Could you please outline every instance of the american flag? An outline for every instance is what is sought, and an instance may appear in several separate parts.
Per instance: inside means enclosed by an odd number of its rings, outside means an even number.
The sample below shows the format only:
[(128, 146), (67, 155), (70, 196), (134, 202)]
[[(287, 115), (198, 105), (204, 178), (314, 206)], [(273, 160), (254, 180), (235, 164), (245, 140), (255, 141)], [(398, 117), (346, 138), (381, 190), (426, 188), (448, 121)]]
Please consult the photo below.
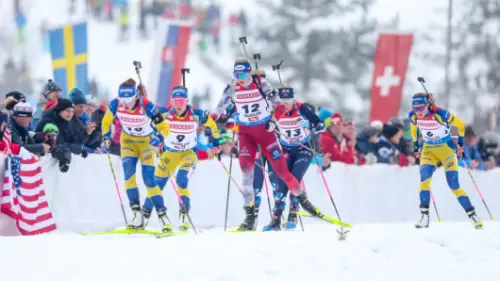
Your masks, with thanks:
[(19, 232), (23, 235), (33, 235), (45, 233), (52, 231), (56, 229), (56, 225), (48, 204), (43, 186), (42, 172), (39, 159), (23, 148), (22, 147), (18, 156), (10, 154), (10, 132), (6, 129), (3, 141), (6, 145), (6, 149), (2, 153), (9, 155), (5, 160), (5, 164), (3, 186), (0, 186), (0, 211), (15, 220)]

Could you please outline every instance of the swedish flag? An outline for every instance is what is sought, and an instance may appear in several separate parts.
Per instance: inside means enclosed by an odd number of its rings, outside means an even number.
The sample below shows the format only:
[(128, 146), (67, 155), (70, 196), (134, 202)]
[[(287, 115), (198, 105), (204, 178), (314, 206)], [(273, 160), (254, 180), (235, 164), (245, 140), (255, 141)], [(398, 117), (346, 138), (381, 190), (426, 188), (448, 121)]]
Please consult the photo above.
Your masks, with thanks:
[(80, 24), (67, 25), (50, 31), (49, 35), (52, 64), (54, 79), (61, 87), (64, 96), (66, 96), (70, 90), (76, 87), (81, 89), (84, 93), (88, 93), (88, 59), (87, 36), (87, 23), (78, 23)]

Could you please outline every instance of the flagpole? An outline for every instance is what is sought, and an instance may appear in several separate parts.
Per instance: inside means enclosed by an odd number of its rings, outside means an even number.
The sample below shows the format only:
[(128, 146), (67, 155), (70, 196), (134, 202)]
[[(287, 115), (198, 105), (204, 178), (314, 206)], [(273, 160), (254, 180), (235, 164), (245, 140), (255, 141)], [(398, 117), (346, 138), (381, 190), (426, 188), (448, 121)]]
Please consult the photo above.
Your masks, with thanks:
[(446, 47), (445, 68), (445, 106), (446, 108), (450, 107), (450, 95), (451, 87), (450, 74), (451, 56), (452, 34), (452, 20), (453, 4), (453, 0), (448, 0), (447, 21)]

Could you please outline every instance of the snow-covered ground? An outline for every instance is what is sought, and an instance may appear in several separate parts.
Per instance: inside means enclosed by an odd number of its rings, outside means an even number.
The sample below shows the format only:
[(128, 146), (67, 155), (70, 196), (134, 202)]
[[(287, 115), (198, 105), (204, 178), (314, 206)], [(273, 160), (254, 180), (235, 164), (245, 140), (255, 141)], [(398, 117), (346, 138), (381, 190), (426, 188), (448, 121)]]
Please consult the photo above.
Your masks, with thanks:
[(24, 281), (28, 280), (47, 281), (113, 280), (128, 281), (146, 280), (263, 281), (274, 280), (361, 281), (440, 281), (444, 280), (461, 281), (489, 281), (500, 280), (500, 243), (498, 239), (500, 224), (487, 224), (484, 231), (475, 230), (469, 223), (444, 223), (419, 232), (407, 224), (380, 224), (357, 226), (345, 241), (338, 241), (333, 227), (321, 224), (306, 224), (306, 232), (242, 233), (225, 233), (220, 229), (208, 230), (198, 235), (183, 235), (161, 239), (150, 237), (60, 235), (56, 234), (24, 238), (0, 238), (0, 275), (2, 281)]

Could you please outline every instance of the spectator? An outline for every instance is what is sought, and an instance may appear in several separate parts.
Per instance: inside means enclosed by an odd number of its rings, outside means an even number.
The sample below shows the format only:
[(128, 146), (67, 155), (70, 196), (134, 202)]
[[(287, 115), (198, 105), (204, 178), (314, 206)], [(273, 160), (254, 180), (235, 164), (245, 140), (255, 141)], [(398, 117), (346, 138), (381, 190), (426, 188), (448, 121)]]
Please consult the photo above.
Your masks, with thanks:
[(465, 126), (464, 143), (464, 147), (463, 157), (466, 162), (467, 166), (472, 169), (485, 170), (485, 164), (482, 158), (481, 159), (481, 154), (478, 148), (478, 143), (479, 139), (471, 126)]
[(44, 85), (42, 92), (43, 97), (38, 100), (37, 107), (32, 125), (36, 127), (38, 123), (43, 117), (43, 112), (56, 106), (57, 101), (61, 96), (62, 91), (60, 86), (51, 79)]
[(89, 131), (87, 140), (81, 139), (82, 143), (87, 147), (90, 148), (90, 152), (92, 152), (100, 146), (102, 142), (102, 133), (95, 130), (97, 126), (95, 122), (90, 122), (90, 116), (86, 114), (87, 106), (87, 101), (83, 92), (79, 88), (74, 88), (71, 92), (69, 96), (74, 105), (74, 115), (71, 121), (71, 126), (79, 130), (85, 130)]
[(500, 135), (496, 132), (491, 131), (484, 134), (480, 139), (478, 143), (478, 148), (481, 153), (481, 157), (485, 163), (485, 169), (488, 170), (494, 169), (497, 165), (497, 162), (499, 158), (500, 150), (500, 145), (499, 147), (500, 139)]
[(20, 102), (25, 102), (26, 100), (26, 98), (24, 94), (20, 92), (16, 91), (12, 91), (8, 93), (7, 93), (5, 97), (5, 109), (7, 112), (7, 113), (11, 114), (15, 105)]
[[(328, 129), (320, 135), (320, 143), (321, 151), (327, 156), (324, 160), (328, 160), (342, 162), (348, 164), (361, 164), (360, 158), (355, 156), (353, 149), (347, 145), (346, 140), (344, 137), (345, 129), (342, 116), (338, 113), (335, 113), (331, 118), (327, 118), (324, 122), (325, 126)], [(326, 166), (330, 163), (325, 163), (325, 161), (322, 162), (323, 166)]]
[(82, 154), (83, 148), (83, 143), (88, 140), (88, 136), (94, 131), (92, 129), (84, 130), (83, 126), (72, 126), (71, 122), (74, 116), (74, 106), (71, 100), (60, 98), (55, 107), (46, 111), (37, 126), (36, 131), (42, 133), (46, 124), (53, 124), (57, 127), (58, 131), (56, 144), (63, 144), (67, 146), (72, 153), (78, 155)]
[(120, 156), (121, 154), (121, 149), (120, 138), (122, 131), (122, 127), (121, 123), (118, 118), (115, 117), (114, 121), (113, 122), (113, 126), (111, 132), (111, 139), (110, 137), (111, 143), (109, 149), (109, 151), (111, 154)]
[(356, 147), (360, 152), (361, 154), (366, 155), (370, 154), (376, 155), (377, 153), (376, 144), (378, 143), (379, 135), (379, 131), (376, 127), (370, 126), (368, 126), (362, 130), (360, 134), (357, 138), (357, 142)]
[(403, 130), (400, 126), (388, 125), (384, 125), (382, 132), (382, 135), (378, 142), (376, 146), (377, 155), (377, 163), (396, 164), (402, 166), (407, 165), (407, 157), (398, 150), (397, 146), (403, 134)]
[(11, 139), (12, 143), (18, 144), (23, 147), (30, 152), (34, 154), (41, 155), (47, 154), (49, 152), (50, 146), (46, 144), (42, 143), (35, 143), (34, 139), (30, 136), (29, 131), (29, 127), (31, 122), (33, 118), (33, 107), (29, 104), (25, 102), (19, 102), (14, 106), (13, 113), (9, 120), (8, 125), (11, 135)]

